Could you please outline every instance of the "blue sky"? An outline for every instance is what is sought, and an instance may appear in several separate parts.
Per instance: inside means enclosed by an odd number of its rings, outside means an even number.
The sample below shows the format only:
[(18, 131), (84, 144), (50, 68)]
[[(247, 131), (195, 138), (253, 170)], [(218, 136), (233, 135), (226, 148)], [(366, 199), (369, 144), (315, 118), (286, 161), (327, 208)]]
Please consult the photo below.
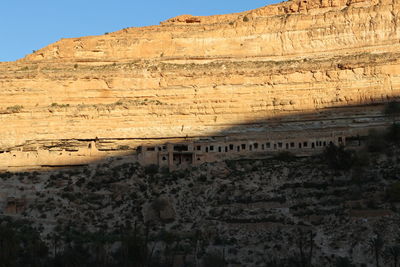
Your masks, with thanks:
[(159, 22), (175, 16), (184, 14), (203, 15), (223, 14), (248, 10), (279, 2), (275, 0), (226, 0), (177, 0), (173, 1), (159, 0), (81, 0), (0, 0), (0, 61), (12, 61), (23, 57), (28, 54), (62, 38), (104, 34), (106, 32), (112, 32), (127, 27), (134, 27), (160, 24)]

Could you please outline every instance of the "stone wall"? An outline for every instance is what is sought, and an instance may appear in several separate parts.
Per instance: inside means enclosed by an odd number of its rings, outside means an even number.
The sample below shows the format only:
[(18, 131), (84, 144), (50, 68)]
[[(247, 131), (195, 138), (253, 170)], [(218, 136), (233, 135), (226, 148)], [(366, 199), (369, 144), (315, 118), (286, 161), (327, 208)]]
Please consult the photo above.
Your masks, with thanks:
[(183, 169), (200, 165), (207, 162), (214, 162), (246, 158), (266, 158), (274, 156), (282, 152), (288, 152), (298, 156), (308, 156), (320, 153), (331, 144), (338, 146), (342, 145), (346, 145), (346, 131), (328, 133), (324, 132), (318, 132), (294, 136), (289, 135), (273, 136), (255, 139), (248, 138), (241, 140), (230, 140), (226, 138), (217, 138), (201, 140), (188, 140), (177, 143), (170, 143), (154, 146), (141, 146), (138, 150), (138, 161), (143, 165), (154, 165), (171, 170)]

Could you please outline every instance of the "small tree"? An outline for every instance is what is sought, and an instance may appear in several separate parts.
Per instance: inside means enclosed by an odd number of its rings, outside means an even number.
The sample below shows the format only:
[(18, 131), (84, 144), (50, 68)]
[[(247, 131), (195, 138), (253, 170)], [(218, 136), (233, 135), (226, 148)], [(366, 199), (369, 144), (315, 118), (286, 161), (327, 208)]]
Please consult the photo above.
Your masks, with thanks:
[(151, 266), (151, 262), (153, 258), (154, 248), (149, 249), (149, 230), (146, 225), (144, 232), (139, 229), (135, 223), (134, 229), (130, 231), (122, 233), (122, 240), (120, 248), (117, 250), (115, 255), (117, 266), (126, 267), (144, 267)]
[(222, 267), (226, 266), (226, 264), (223, 253), (222, 253), (215, 251), (216, 252), (209, 253), (204, 256), (203, 261), (203, 266), (206, 267)]
[(389, 141), (396, 144), (400, 143), (400, 124), (394, 123), (388, 128), (386, 135), (388, 140)]
[(368, 244), (369, 246), (369, 248), (375, 259), (375, 261), (376, 267), (379, 267), (380, 265), (380, 256), (381, 256), (384, 245), (384, 241), (382, 237), (379, 233), (378, 234), (377, 232), (375, 237), (370, 239)]
[(339, 147), (332, 143), (330, 143), (325, 149), (323, 153), (323, 157), (327, 163), (330, 168), (337, 170), (347, 170), (351, 168), (353, 164), (354, 160), (354, 152), (352, 151), (345, 150), (343, 146), (339, 146)]
[(393, 117), (394, 120), (396, 116), (400, 115), (400, 102), (394, 101), (390, 101), (392, 102), (387, 103), (384, 110), (385, 115), (387, 115)]
[(337, 259), (335, 263), (335, 267), (354, 267), (354, 266), (351, 261), (351, 260), (345, 257), (341, 257)]
[(144, 170), (145, 173), (149, 175), (154, 175), (158, 173), (159, 169), (159, 167), (157, 165), (153, 164), (146, 166)]
[(377, 130), (371, 130), (368, 135), (367, 142), (367, 148), (369, 152), (381, 152), (385, 151), (387, 147), (387, 143), (385, 139), (384, 133), (376, 131)]
[(400, 246), (398, 245), (393, 245), (388, 247), (387, 247), (384, 252), (385, 256), (393, 263), (393, 267), (398, 267), (398, 263), (400, 258)]
[(294, 254), (287, 259), (289, 264), (288, 266), (309, 267), (313, 266), (312, 265), (312, 261), (314, 252), (314, 236), (315, 236), (312, 231), (308, 231), (306, 232), (301, 229), (301, 228), (297, 228), (296, 235), (294, 239), (297, 250)]
[(400, 202), (400, 182), (396, 182), (396, 183), (391, 184), (387, 190), (387, 198), (388, 196), (389, 201), (396, 202)]
[(160, 219), (161, 217), (161, 211), (163, 211), (168, 205), (168, 201), (165, 199), (161, 198), (157, 198), (151, 203), (151, 207), (156, 211), (159, 217)]
[(13, 229), (9, 227), (0, 225), (0, 267), (4, 267), (13, 266), (15, 265), (17, 259), (18, 247), (18, 242), (16, 236), (16, 235)]

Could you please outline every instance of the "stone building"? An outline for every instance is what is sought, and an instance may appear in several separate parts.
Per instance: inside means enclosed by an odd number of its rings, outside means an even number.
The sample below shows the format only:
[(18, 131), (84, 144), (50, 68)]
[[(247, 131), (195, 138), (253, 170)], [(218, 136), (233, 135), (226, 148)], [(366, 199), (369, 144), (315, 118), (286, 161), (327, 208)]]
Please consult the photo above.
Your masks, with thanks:
[(149, 165), (153, 164), (173, 170), (187, 168), (191, 166), (197, 166), (207, 162), (213, 162), (232, 159), (249, 158), (261, 158), (270, 157), (280, 152), (287, 151), (300, 156), (305, 156), (320, 152), (331, 143), (338, 145), (345, 145), (345, 137), (343, 132), (338, 132), (329, 134), (315, 134), (315, 136), (310, 136), (304, 135), (300, 137), (291, 137), (242, 139), (235, 140), (222, 137), (199, 139), (184, 140), (181, 142), (166, 143), (162, 145), (146, 145), (138, 147), (138, 161), (143, 165)]

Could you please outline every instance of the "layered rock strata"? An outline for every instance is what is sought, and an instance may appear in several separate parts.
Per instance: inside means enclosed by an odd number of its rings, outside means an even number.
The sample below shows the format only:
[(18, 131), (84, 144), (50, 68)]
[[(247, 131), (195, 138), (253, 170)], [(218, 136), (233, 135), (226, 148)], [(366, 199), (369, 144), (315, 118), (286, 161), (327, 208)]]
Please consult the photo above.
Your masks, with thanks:
[(311, 131), (318, 129), (348, 129), (354, 134), (361, 128), (381, 126), (389, 121), (382, 117), (381, 107), (368, 105), (383, 103), (400, 95), (400, 55), (399, 1), (304, 1), (291, 1), (237, 14), (205, 17), (182, 16), (165, 21), (158, 26), (130, 28), (104, 35), (60, 40), (18, 61), (0, 64), (0, 150), (6, 153), (16, 151), (73, 151), (86, 149), (92, 141), (105, 156), (132, 151), (139, 145), (145, 143), (160, 143), (192, 137), (235, 136), (249, 137), (260, 134)]

